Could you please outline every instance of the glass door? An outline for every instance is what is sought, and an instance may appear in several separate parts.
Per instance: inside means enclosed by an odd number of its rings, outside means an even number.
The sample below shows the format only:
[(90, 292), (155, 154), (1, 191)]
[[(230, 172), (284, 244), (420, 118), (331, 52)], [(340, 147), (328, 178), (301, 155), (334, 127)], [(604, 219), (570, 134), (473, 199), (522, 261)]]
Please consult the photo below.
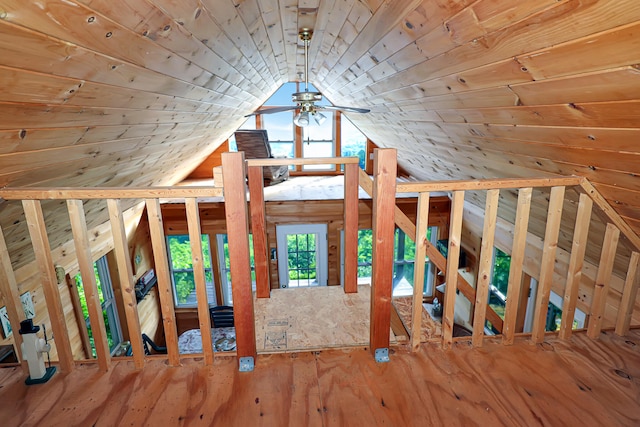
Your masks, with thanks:
[(281, 288), (317, 286), (326, 286), (328, 273), (327, 248), (327, 224), (296, 224), (294, 225), (278, 225), (276, 229), (279, 282)]

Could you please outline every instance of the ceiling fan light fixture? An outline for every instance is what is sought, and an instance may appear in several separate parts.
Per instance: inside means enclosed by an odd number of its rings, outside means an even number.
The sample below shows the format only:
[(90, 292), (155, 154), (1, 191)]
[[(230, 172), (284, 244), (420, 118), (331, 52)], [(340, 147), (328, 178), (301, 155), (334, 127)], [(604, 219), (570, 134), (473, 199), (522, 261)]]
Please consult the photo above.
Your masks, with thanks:
[(304, 127), (308, 126), (310, 122), (309, 117), (309, 112), (303, 111), (298, 114), (294, 117), (294, 121), (295, 125), (300, 127)]
[(318, 125), (322, 125), (327, 119), (327, 117), (326, 116), (319, 112), (315, 112), (313, 115), (315, 121)]

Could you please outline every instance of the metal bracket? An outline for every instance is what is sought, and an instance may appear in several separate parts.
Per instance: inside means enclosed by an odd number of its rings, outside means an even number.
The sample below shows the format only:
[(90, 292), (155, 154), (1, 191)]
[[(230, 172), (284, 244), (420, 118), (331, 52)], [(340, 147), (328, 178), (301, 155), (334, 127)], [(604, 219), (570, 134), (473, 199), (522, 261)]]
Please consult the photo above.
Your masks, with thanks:
[(241, 357), (239, 360), (239, 371), (242, 372), (250, 372), (254, 370), (254, 358), (252, 357)]
[(380, 348), (375, 350), (375, 358), (376, 362), (381, 363), (385, 363), (390, 361), (388, 348)]

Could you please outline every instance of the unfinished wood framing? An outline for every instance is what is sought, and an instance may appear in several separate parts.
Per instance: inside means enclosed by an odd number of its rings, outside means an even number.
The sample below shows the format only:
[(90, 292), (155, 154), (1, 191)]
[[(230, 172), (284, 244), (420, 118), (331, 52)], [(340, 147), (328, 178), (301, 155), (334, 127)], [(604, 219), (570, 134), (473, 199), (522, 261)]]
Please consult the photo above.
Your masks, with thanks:
[(178, 339), (174, 305), (174, 301), (170, 268), (160, 204), (158, 199), (146, 199), (145, 202), (149, 224), (150, 235), (154, 258), (154, 268), (158, 283), (158, 294), (160, 301), (160, 307), (162, 315), (162, 321), (169, 364), (172, 366), (179, 366), (180, 360), (178, 349)]
[(638, 271), (640, 263), (640, 253), (633, 251), (630, 261), (621, 302), (618, 313), (615, 331), (616, 335), (623, 336), (628, 335), (632, 316), (640, 282), (638, 275)]
[(478, 277), (476, 281), (475, 311), (473, 319), (472, 345), (478, 347), (482, 346), (486, 316), (486, 303), (488, 300), (490, 281), (492, 276), (494, 244), (493, 246), (495, 231), (499, 197), (499, 189), (492, 189), (487, 191), (486, 200), (484, 226), (483, 230), (478, 273)]
[(144, 352), (134, 287), (132, 268), (129, 255), (128, 246), (120, 200), (116, 199), (107, 199), (107, 204), (108, 210), (114, 244), (114, 249), (125, 311), (125, 316), (133, 355), (134, 365), (137, 369), (141, 369), (144, 365)]
[(247, 357), (256, 357), (255, 328), (251, 272), (249, 254), (248, 211), (246, 197), (244, 153), (230, 153), (222, 153), (222, 159), (224, 182), (225, 213), (227, 224), (227, 234), (232, 237), (229, 241), (229, 252), (236, 335), (237, 354), (238, 358)]
[(427, 239), (429, 212), (429, 193), (420, 193), (418, 199), (416, 229), (415, 241), (414, 272), (411, 322), (410, 338), (411, 350), (416, 352), (419, 348), (421, 340), (423, 302), (423, 285), (425, 278), (425, 271)]
[(74, 278), (72, 278), (69, 274), (65, 274), (65, 280), (69, 291), (74, 312), (75, 319), (78, 326), (84, 357), (86, 359), (90, 359), (92, 356), (92, 350), (84, 316), (76, 283)]
[(40, 200), (23, 200), (23, 206), (31, 240), (40, 272), (40, 278), (46, 302), (52, 329), (55, 336), (55, 345), (58, 355), (61, 373), (70, 373), (74, 367), (73, 357), (69, 337), (64, 319), (64, 314), (52, 257)]
[(603, 324), (606, 301), (610, 287), (610, 282), (619, 238), (620, 234), (620, 230), (614, 225), (610, 223), (607, 225), (602, 248), (602, 253), (599, 265), (591, 307), (587, 331), (587, 335), (592, 339), (596, 339), (599, 337)]
[(258, 298), (268, 298), (270, 294), (269, 263), (265, 214), (263, 168), (256, 166), (248, 168), (248, 182), (250, 197), (251, 229), (252, 230), (254, 254), (254, 265), (256, 281), (256, 294)]
[[(14, 348), (18, 360), (22, 362), (22, 338), (20, 334), (15, 332), (20, 330), (20, 322), (23, 318), (24, 313), (20, 299), (19, 291), (14, 272), (11, 265), (11, 261), (5, 240), (2, 228), (0, 226), (0, 293), (3, 295), (9, 321), (13, 332)], [(25, 373), (29, 373), (26, 361), (23, 361), (22, 366)]]
[(372, 353), (379, 349), (389, 349), (389, 340), (393, 270), (394, 235), (395, 227), (393, 211), (395, 206), (397, 154), (395, 149), (377, 149), (374, 154), (373, 207), (372, 211), (373, 237), (372, 260), (370, 331), (370, 349)]
[(204, 362), (207, 366), (213, 364), (213, 346), (211, 334), (207, 332), (211, 331), (211, 324), (209, 306), (206, 287), (205, 268), (203, 257), (200, 218), (198, 208), (198, 204), (195, 198), (186, 198), (185, 202), (191, 251), (193, 272), (196, 291), (198, 317), (201, 334)]
[(551, 188), (547, 218), (543, 252), (541, 263), (541, 271), (538, 286), (532, 331), (532, 341), (536, 343), (540, 343), (544, 340), (546, 319), (556, 256), (556, 252), (564, 199), (565, 187), (560, 186), (556, 186)]
[[(99, 292), (97, 286), (93, 262), (86, 225), (85, 215), (83, 207), (83, 202), (80, 200), (67, 200), (69, 214), (74, 241), (87, 307), (96, 353), (97, 360), (101, 370), (107, 371), (111, 364), (111, 357), (100, 298)], [(78, 327), (84, 328), (85, 324)]]
[(513, 244), (511, 254), (511, 259), (508, 282), (506, 307), (505, 308), (504, 326), (502, 331), (504, 344), (508, 345), (512, 344), (517, 330), (516, 325), (520, 310), (526, 310), (526, 305), (522, 308), (521, 301), (522, 287), (523, 283), (522, 278), (522, 267), (524, 261), (528, 226), (530, 214), (532, 191), (532, 187), (522, 188), (518, 190), (518, 200), (514, 230)]
[(359, 165), (355, 163), (345, 164), (344, 171), (344, 272), (344, 279), (343, 277), (344, 291), (347, 293), (357, 292), (358, 266), (358, 223), (359, 213), (358, 208), (359, 202), (358, 191), (359, 193), (358, 177)]
[(461, 246), (461, 240), (462, 220), (464, 205), (464, 191), (454, 191), (452, 198), (451, 216), (449, 238), (447, 256), (447, 265), (445, 277), (446, 283), (444, 300), (443, 304), (442, 325), (443, 336), (442, 339), (442, 347), (445, 349), (450, 349), (452, 344), (453, 336), (455, 302), (458, 286), (458, 278), (459, 274), (458, 269)]
[(564, 297), (562, 309), (563, 313), (559, 334), (560, 339), (570, 339), (572, 332), (574, 319), (579, 288), (581, 280), (590, 222), (593, 202), (586, 194), (580, 194), (578, 209), (574, 230), (574, 234), (568, 270)]

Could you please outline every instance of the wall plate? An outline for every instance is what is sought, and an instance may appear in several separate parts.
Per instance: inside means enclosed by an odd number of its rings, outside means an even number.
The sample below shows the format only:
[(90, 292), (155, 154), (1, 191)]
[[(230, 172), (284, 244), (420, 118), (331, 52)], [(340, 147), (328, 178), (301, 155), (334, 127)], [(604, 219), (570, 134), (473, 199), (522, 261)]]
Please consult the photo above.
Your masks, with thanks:
[(30, 292), (24, 292), (20, 297), (20, 298), (26, 319), (31, 319), (35, 317), (35, 310), (32, 298), (31, 297)]

